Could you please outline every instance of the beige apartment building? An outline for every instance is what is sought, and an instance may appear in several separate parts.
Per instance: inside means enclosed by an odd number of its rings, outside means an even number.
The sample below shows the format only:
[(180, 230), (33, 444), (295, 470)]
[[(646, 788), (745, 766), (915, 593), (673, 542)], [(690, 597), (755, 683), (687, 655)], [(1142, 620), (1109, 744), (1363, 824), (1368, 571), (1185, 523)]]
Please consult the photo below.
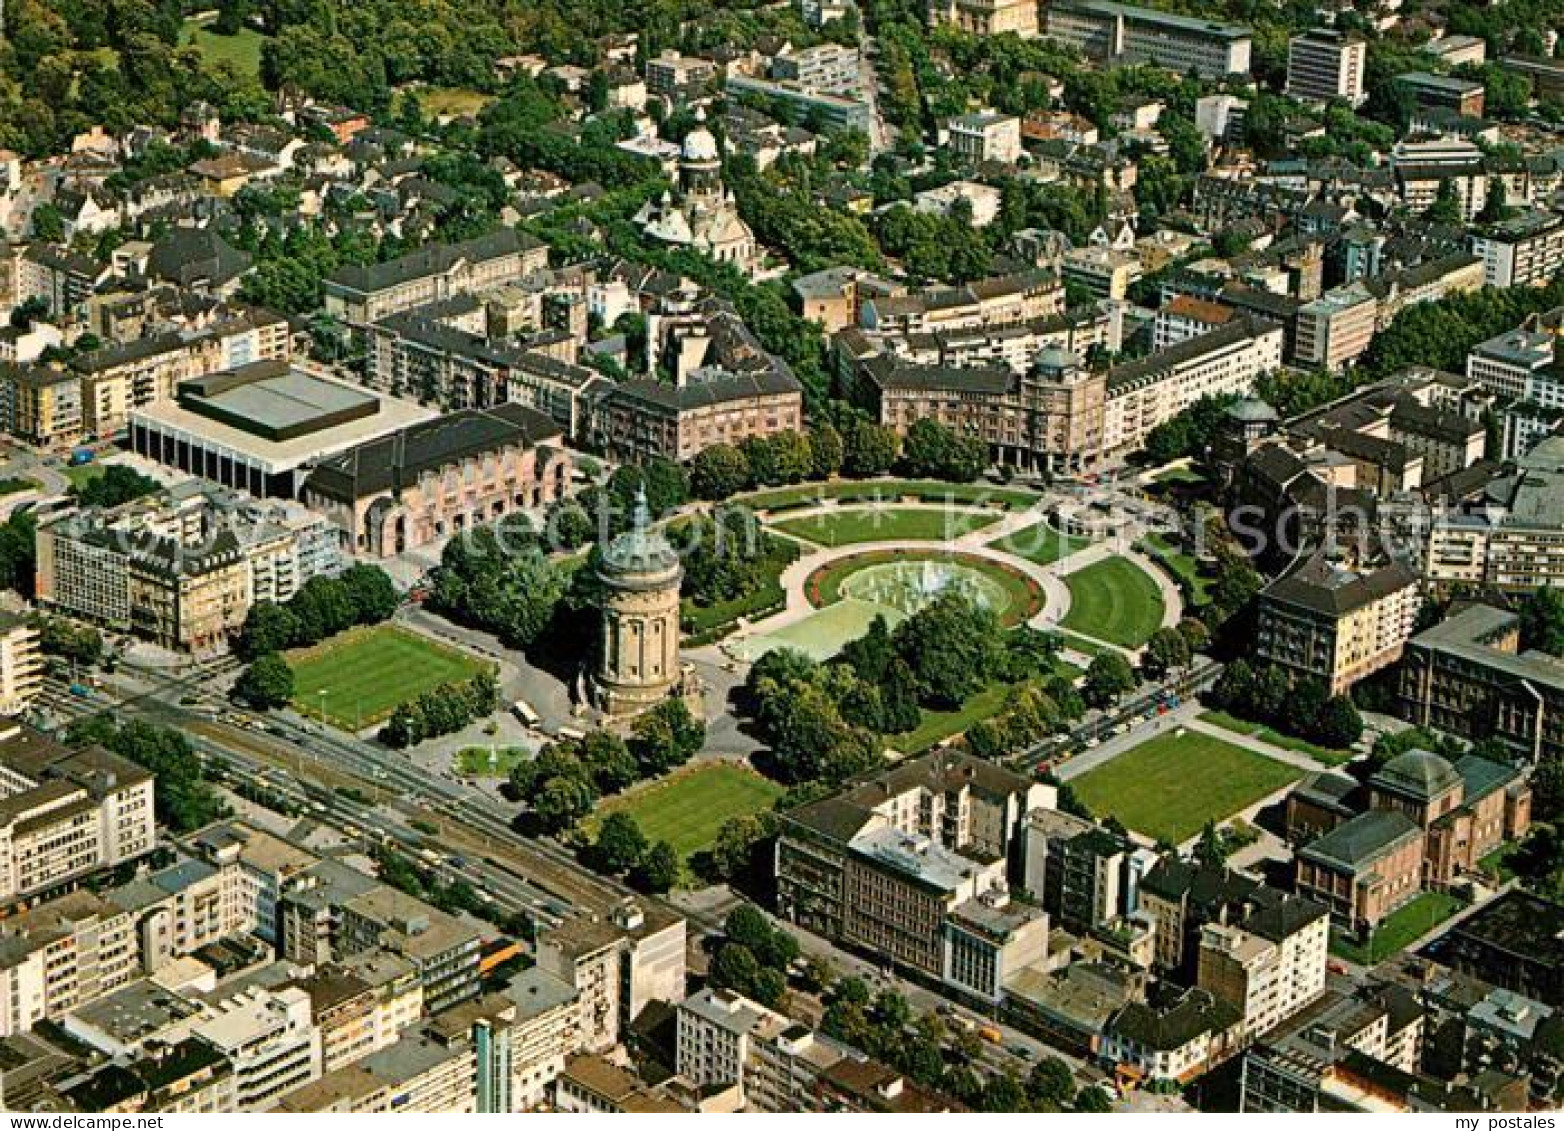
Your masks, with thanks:
[(803, 389), (789, 371), (774, 368), (752, 373), (735, 373), (719, 370), (699, 370), (675, 386), (652, 380), (625, 381), (604, 391), (591, 408), (591, 433), (595, 443), (617, 458), (636, 461), (660, 457), (684, 463), (715, 443), (737, 445), (745, 441), (803, 429)]
[(154, 846), (153, 776), (134, 764), (99, 747), (68, 748), (21, 724), (9, 722), (0, 731), (0, 902), (36, 894), (96, 870), (124, 863), (151, 851)]
[(1298, 363), (1338, 371), (1355, 361), (1368, 348), (1377, 327), (1378, 302), (1363, 283), (1353, 283), (1333, 290), (1299, 309), (1295, 329), (1294, 357)]
[(1253, 1039), (1269, 1031), (1317, 999), (1325, 990), (1330, 918), (1325, 907), (1290, 896), (1250, 915), (1242, 924), (1211, 923), (1202, 927), (1198, 960), (1198, 985), (1241, 1012), (1246, 1036)]
[(1024, 38), (1036, 37), (1039, 29), (1039, 5), (1033, 0), (929, 0), (927, 12), (930, 27), (952, 26), (963, 32), (984, 37), (1012, 33)]
[(508, 226), (461, 244), (431, 244), (385, 263), (341, 268), (322, 283), (327, 313), (362, 328), (391, 315), (443, 300), (513, 283), (547, 266), (547, 248), (542, 243)]
[(54, 364), (35, 364), (19, 365), (6, 363), (0, 366), (0, 404), (5, 409), (3, 424), (7, 432), (26, 443), (45, 449), (59, 449), (75, 443), (83, 436), (83, 410), (81, 382), (76, 374)]
[(39, 1021), (56, 1020), (131, 981), (141, 973), (134, 917), (88, 891), (75, 891), (0, 921), (0, 1038), (29, 1032)]
[(1357, 567), (1318, 550), (1294, 570), (1268, 585), (1259, 597), (1256, 653), (1261, 660), (1281, 666), (1294, 678), (1320, 680), (1333, 695), (1345, 693), (1355, 682), (1399, 660), (1422, 601), (1416, 572), (1397, 561), (1370, 567)]
[(1210, 332), (1183, 341), (1150, 356), (1108, 370), (1102, 447), (1105, 452), (1126, 452), (1142, 448), (1150, 431), (1205, 397), (1250, 394), (1257, 378), (1282, 366), (1284, 331), (1280, 325), (1247, 315)]
[(0, 716), (17, 716), (27, 711), (41, 690), (44, 666), (43, 656), (39, 649), (39, 633), (25, 617), (0, 610)]

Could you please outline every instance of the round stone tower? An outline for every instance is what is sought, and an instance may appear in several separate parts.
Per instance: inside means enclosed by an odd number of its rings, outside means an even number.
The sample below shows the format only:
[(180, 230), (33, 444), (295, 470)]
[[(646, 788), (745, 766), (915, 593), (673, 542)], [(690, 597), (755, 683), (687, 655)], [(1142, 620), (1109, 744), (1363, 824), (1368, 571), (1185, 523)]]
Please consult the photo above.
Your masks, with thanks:
[(604, 590), (598, 667), (592, 682), (594, 702), (610, 716), (630, 716), (645, 710), (673, 694), (682, 681), (679, 651), (681, 565), (677, 553), (661, 533), (653, 529), (644, 491), (638, 495), (632, 528), (611, 541), (603, 552), (600, 576)]

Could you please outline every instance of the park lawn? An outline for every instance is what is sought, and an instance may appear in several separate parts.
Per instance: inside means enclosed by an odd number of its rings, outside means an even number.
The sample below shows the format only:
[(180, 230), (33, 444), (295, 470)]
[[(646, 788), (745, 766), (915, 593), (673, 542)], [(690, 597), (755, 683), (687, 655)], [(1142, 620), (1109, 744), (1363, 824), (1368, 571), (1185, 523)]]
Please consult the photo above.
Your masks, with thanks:
[(1194, 606), (1201, 606), (1209, 603), (1209, 591), (1214, 580), (1201, 574), (1198, 561), (1191, 555), (1183, 551), (1164, 535), (1153, 533), (1145, 539), (1144, 548), (1179, 583), (1181, 588)]
[(781, 575), (799, 555), (799, 545), (789, 539), (772, 537), (767, 539), (769, 549), (759, 563), (762, 581), (754, 590), (729, 600), (702, 606), (689, 598), (681, 601), (681, 631), (704, 642), (709, 642), (736, 628), (741, 618), (759, 619), (781, 611), (786, 605), (786, 594), (781, 584)]
[(1332, 952), (1359, 965), (1372, 966), (1399, 952), (1449, 918), (1465, 905), (1460, 899), (1448, 893), (1431, 891), (1420, 894), (1384, 919), (1365, 942), (1361, 943), (1332, 931), (1329, 947)]
[(1156, 582), (1134, 563), (1122, 558), (1108, 558), (1065, 576), (1064, 580), (1071, 594), (1071, 605), (1061, 623), (1067, 628), (1099, 640), (1129, 648), (1140, 647), (1162, 623), (1163, 603)]
[(0, 479), (0, 496), (25, 492), (39, 489), (41, 485), (35, 480), (29, 478), (11, 477)]
[(104, 475), (108, 465), (100, 461), (96, 461), (73, 466), (67, 465), (58, 469), (68, 479), (73, 486), (80, 488)]
[(1041, 522), (1012, 533), (989, 544), (992, 548), (1016, 555), (1039, 565), (1050, 565), (1091, 544), (1089, 539), (1065, 534), (1046, 522)]
[(240, 74), (251, 76), (259, 75), (261, 52), (266, 37), (250, 28), (245, 28), (231, 36), (217, 34), (209, 29), (206, 21), (194, 19), (186, 21), (181, 37), (182, 41), (196, 46), (209, 64), (231, 63)]
[(459, 775), (472, 778), (490, 778), (507, 779), (515, 765), (529, 757), (528, 751), (522, 748), (497, 746), (493, 747), (474, 746), (461, 749), (453, 758), (454, 768)]
[(1221, 822), (1303, 776), (1299, 769), (1204, 734), (1167, 732), (1127, 751), (1069, 782), (1075, 794), (1098, 818), (1117, 817), (1126, 827), (1159, 841), (1180, 844), (1197, 835), (1208, 821)]
[[(951, 737), (963, 734), (978, 723), (1001, 714), (1024, 686), (997, 682), (972, 695), (959, 709), (948, 711), (921, 710), (921, 722), (912, 731), (886, 737), (893, 750), (908, 755), (918, 754)], [(1081, 670), (1055, 657), (1052, 674), (1074, 681), (1083, 674)]]
[(491, 665), (408, 630), (387, 624), (353, 629), (307, 649), (293, 651), (286, 656), (295, 676), (294, 704), (301, 712), (319, 716), (323, 705), (327, 720), (342, 728), (356, 730), (387, 718), (398, 705), (445, 683), (466, 680)]
[(447, 115), (458, 117), (474, 116), (493, 100), (494, 96), (470, 89), (431, 87), (418, 90), (419, 103), (425, 114), (436, 117)]
[(998, 521), (995, 515), (933, 509), (897, 508), (866, 508), (825, 511), (819, 514), (779, 521), (773, 524), (774, 528), (792, 536), (830, 547), (877, 541), (918, 541), (945, 542)]
[(956, 484), (924, 480), (842, 480), (827, 482), (811, 482), (788, 487), (763, 490), (735, 497), (732, 501), (759, 510), (777, 511), (819, 505), (830, 501), (853, 502), (895, 502), (908, 498), (929, 502), (950, 502), (968, 505), (1019, 508), (1029, 507), (1037, 501), (1039, 495), (1029, 490), (984, 485)]
[[(668, 841), (683, 860), (712, 844), (721, 827), (728, 819), (769, 809), (783, 791), (783, 787), (744, 766), (721, 762), (711, 762), (680, 771), (668, 778), (644, 785), (603, 804), (597, 813), (624, 812), (632, 816), (649, 842)], [(595, 826), (587, 830), (595, 836)]]
[(1224, 729), (1252, 737), (1275, 746), (1312, 757), (1324, 764), (1332, 766), (1339, 765), (1351, 760), (1354, 755), (1354, 751), (1324, 747), (1299, 738), (1283, 734), (1262, 724), (1247, 721), (1220, 710), (1206, 710), (1199, 715), (1202, 720)]

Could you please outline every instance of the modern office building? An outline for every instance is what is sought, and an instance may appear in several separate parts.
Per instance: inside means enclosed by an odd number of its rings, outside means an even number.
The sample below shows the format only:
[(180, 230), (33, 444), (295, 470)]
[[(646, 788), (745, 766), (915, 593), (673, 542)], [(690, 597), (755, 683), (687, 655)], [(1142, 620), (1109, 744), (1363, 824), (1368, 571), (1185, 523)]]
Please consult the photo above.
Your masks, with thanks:
[(1192, 71), (1211, 78), (1249, 74), (1253, 33), (1248, 27), (1116, 3), (1111, 0), (1061, 0), (1048, 6), (1046, 35), (1077, 48), (1090, 59), (1106, 65), (1155, 64), (1183, 74)]
[(1367, 100), (1364, 83), (1367, 58), (1367, 43), (1361, 36), (1332, 29), (1320, 28), (1307, 31), (1290, 39), (1285, 93), (1303, 102), (1326, 103), (1343, 99), (1355, 108)]

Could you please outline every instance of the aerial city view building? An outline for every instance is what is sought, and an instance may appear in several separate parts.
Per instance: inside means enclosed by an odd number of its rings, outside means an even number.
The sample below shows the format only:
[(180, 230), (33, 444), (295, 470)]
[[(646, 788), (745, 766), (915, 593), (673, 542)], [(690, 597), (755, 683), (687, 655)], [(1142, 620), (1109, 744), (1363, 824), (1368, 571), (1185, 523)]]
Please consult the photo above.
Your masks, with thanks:
[(1553, 1128), (1564, 1081), (1564, 0), (1134, 3), (1111, 0), (594, 0), (0, 1), (0, 1109), (54, 1119), (250, 1114), (638, 1113), (1463, 1114), (1456, 1131)]

